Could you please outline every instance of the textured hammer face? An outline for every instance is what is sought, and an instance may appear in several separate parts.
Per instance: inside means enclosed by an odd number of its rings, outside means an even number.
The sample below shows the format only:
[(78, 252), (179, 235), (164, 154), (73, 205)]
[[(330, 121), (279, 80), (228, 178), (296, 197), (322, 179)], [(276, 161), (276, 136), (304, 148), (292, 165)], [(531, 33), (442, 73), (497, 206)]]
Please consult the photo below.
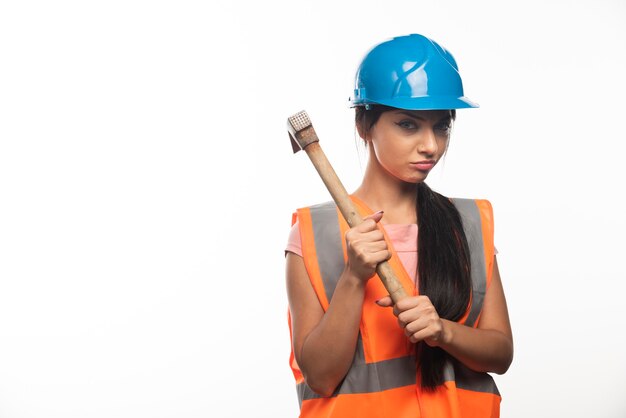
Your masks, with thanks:
[(288, 123), (290, 132), (295, 136), (296, 133), (310, 126), (311, 126), (311, 122), (306, 111), (301, 111), (293, 115), (288, 118)]
[[(312, 124), (308, 115), (305, 111), (301, 111), (288, 118), (287, 125), (294, 154), (299, 151), (311, 143), (317, 141), (317, 138), (312, 128)], [(307, 138), (303, 138), (302, 135), (297, 135), (307, 128), (311, 128)]]

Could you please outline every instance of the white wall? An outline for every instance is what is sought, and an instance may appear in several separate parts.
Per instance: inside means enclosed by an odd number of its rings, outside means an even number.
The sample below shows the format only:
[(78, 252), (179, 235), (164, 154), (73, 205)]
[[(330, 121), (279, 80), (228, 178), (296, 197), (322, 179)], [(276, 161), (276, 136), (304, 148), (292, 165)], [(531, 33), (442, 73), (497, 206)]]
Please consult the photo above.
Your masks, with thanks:
[(105, 1), (10, 1), (0, 4), (0, 417), (296, 417), (296, 396), (289, 370), (283, 250), (294, 208), (330, 199), (305, 154), (292, 155), (285, 127), (286, 117), (305, 108), (311, 116), (325, 151), (349, 190), (357, 187), (365, 159), (358, 149), (347, 103), (357, 63), (370, 46), (390, 37), (415, 32), (430, 36), (452, 51), (459, 64), (467, 96), (481, 104), (481, 109), (460, 111), (447, 160), (431, 176), (430, 185), (446, 195), (490, 198), (496, 214), (496, 242), (516, 343), (515, 360), (507, 375), (495, 377), (503, 396), (503, 417), (625, 417), (624, 378), (626, 372), (623, 283), (626, 278), (624, 200), (624, 99), (626, 95), (626, 3), (619, 1), (544, 2), (380, 1), (232, 1)]

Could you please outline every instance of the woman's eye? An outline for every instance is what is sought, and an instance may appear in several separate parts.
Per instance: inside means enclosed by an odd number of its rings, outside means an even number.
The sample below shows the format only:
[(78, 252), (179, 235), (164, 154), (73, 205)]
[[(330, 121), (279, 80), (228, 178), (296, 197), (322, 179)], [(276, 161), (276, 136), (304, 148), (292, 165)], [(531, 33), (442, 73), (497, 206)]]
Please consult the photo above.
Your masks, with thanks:
[(416, 124), (411, 121), (407, 120), (404, 120), (399, 122), (398, 121), (397, 125), (404, 129), (413, 129), (417, 128)]
[(449, 133), (451, 129), (451, 124), (442, 124), (440, 125), (435, 126), (435, 127), (436, 130), (445, 134), (449, 134)]

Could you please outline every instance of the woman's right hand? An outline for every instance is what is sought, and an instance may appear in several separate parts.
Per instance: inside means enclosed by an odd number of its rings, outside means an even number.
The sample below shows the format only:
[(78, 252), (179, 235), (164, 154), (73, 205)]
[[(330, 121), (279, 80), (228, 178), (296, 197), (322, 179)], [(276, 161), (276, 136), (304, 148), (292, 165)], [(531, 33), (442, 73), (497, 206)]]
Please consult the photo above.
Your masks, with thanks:
[(365, 282), (375, 275), (377, 265), (381, 262), (389, 259), (391, 255), (389, 251), (382, 231), (378, 229), (377, 224), (382, 219), (383, 211), (379, 211), (365, 218), (361, 224), (348, 230), (345, 235), (348, 257), (346, 268), (350, 273)]

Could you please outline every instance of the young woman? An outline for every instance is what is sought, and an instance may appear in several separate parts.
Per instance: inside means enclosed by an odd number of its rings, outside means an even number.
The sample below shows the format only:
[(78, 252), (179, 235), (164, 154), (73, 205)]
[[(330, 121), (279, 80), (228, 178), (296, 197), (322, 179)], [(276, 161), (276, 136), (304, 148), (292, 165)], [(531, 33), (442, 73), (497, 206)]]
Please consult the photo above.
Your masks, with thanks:
[[(415, 34), (391, 39), (374, 47), (364, 58), (357, 73), (355, 94), (350, 103), (356, 108), (356, 129), (368, 148), (368, 162), (363, 181), (351, 196), (366, 220), (360, 225), (350, 229), (332, 202), (297, 210), (287, 247), (286, 270), (292, 344), (291, 366), (297, 385), (302, 417), (499, 417), (500, 395), (489, 373), (506, 373), (513, 357), (513, 342), (506, 304), (495, 255), (491, 206), (487, 200), (450, 199), (431, 190), (423, 181), (446, 152), (457, 108), (478, 107), (465, 97), (457, 66), (451, 54), (431, 39)], [(376, 264), (388, 260), (409, 295), (394, 305), (375, 273)]]

